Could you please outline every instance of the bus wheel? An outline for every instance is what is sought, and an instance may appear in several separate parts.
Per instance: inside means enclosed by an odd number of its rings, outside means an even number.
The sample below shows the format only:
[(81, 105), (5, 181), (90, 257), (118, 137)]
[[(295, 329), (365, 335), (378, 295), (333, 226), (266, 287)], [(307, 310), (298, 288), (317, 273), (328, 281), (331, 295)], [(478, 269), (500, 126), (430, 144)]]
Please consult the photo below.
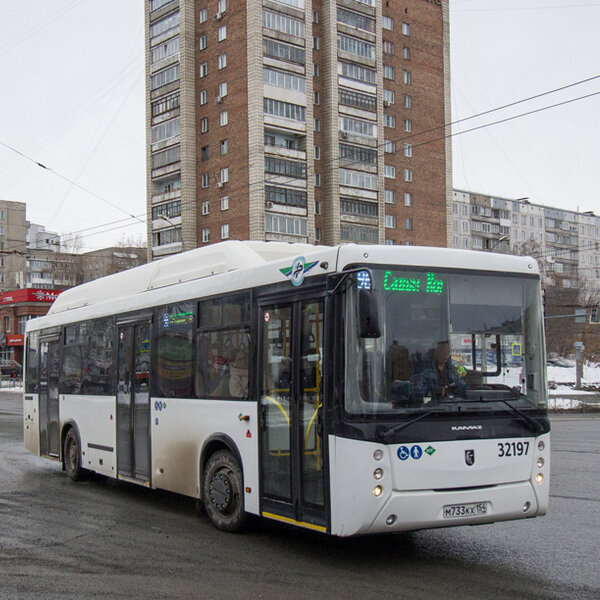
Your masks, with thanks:
[(81, 452), (79, 439), (75, 430), (71, 427), (65, 438), (63, 449), (63, 458), (66, 472), (69, 478), (74, 481), (77, 481), (83, 478), (84, 470), (81, 465)]
[(246, 523), (247, 516), (244, 510), (243, 481), (241, 467), (231, 452), (223, 450), (212, 455), (206, 465), (203, 478), (203, 501), (206, 512), (212, 523), (219, 529), (230, 532), (240, 531)]

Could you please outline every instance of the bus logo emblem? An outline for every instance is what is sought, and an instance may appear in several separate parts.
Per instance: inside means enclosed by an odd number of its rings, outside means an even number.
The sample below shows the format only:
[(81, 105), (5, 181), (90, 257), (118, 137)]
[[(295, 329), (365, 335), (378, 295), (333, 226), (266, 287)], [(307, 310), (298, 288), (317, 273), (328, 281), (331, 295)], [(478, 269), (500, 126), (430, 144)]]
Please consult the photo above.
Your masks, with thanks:
[(465, 461), (467, 466), (471, 466), (474, 465), (475, 461), (475, 456), (474, 449), (467, 449), (469, 450), (465, 450)]
[(319, 261), (307, 262), (303, 256), (301, 256), (294, 259), (292, 266), (280, 269), (280, 272), (287, 277), (291, 277), (291, 281), (294, 286), (299, 286), (303, 283), (306, 273), (316, 266)]

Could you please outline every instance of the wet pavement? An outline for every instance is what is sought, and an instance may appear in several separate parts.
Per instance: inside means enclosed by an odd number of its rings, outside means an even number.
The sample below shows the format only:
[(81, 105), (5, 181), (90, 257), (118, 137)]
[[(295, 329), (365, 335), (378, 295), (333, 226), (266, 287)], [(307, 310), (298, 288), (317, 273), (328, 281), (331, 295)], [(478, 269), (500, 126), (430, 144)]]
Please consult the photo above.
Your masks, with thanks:
[(0, 599), (137, 598), (295, 598), (494, 599), (600, 599), (600, 466), (600, 414), (553, 416), (551, 503), (548, 516), (534, 520), (352, 539), (338, 539), (265, 521), (257, 525), (247, 534), (233, 535), (216, 531), (204, 516), (196, 517), (193, 500), (96, 477), (78, 484), (68, 480), (59, 463), (29, 455), (22, 444), (21, 395), (0, 391)]

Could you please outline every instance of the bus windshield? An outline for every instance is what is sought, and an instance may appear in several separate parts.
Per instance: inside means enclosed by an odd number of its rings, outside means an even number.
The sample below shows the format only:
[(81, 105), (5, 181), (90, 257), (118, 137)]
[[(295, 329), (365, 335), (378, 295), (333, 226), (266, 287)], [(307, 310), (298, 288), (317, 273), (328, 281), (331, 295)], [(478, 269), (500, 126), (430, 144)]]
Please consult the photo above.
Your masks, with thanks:
[(547, 406), (543, 326), (539, 281), (537, 277), (514, 274), (495, 274), (458, 270), (396, 267), (373, 267), (373, 292), (379, 296), (381, 336), (373, 339), (360, 338), (358, 331), (358, 299), (360, 280), (349, 288), (346, 306), (345, 397), (345, 412), (354, 415), (381, 415), (385, 418), (402, 413), (417, 413), (430, 410), (465, 411), (507, 410), (507, 403), (518, 409), (544, 410)]

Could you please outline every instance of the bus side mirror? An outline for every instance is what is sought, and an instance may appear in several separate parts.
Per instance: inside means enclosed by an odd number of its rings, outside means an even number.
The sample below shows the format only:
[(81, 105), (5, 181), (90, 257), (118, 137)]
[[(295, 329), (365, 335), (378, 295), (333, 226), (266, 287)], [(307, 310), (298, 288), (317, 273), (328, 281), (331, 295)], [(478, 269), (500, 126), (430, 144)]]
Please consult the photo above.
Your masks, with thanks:
[(379, 320), (380, 310), (378, 296), (373, 291), (364, 289), (358, 289), (358, 316), (359, 338), (377, 338), (381, 337), (381, 326)]

